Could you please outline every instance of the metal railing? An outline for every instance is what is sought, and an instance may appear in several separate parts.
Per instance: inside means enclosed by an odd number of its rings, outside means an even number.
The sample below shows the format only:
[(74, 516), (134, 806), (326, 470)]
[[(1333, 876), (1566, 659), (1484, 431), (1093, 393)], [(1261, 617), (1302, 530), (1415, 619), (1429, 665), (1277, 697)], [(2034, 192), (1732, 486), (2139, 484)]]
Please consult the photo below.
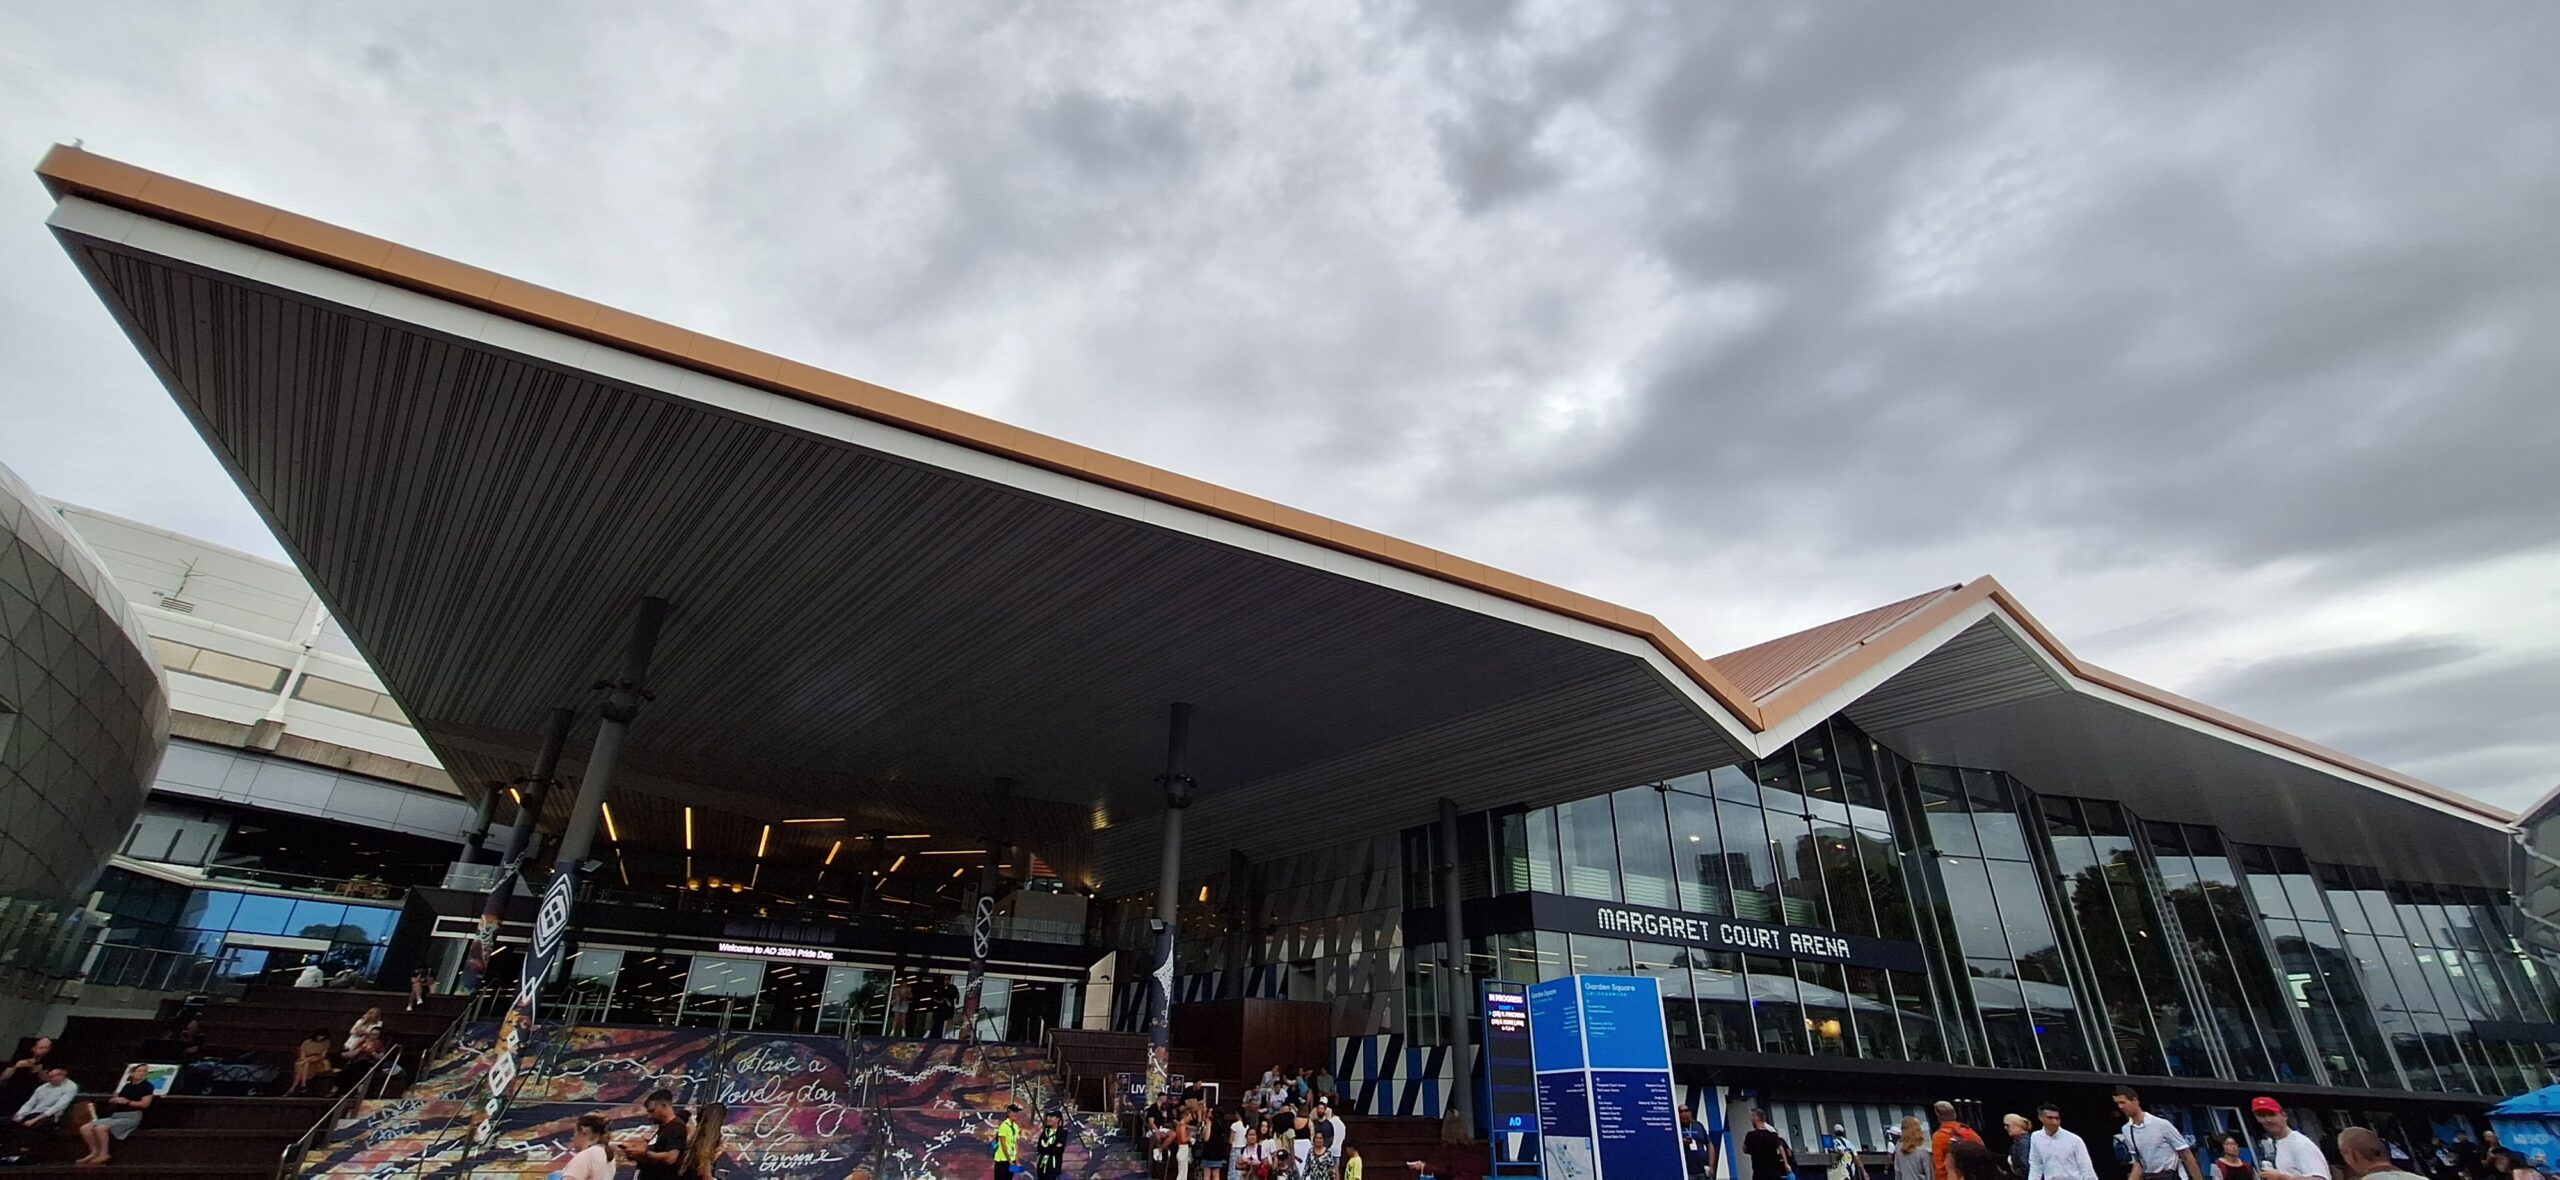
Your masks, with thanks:
[(210, 885), (239, 884), (339, 900), (396, 902), (408, 887), (365, 875), (347, 878), (312, 875), (248, 866), (206, 865), (203, 871), (203, 882)]
[(113, 942), (96, 944), (80, 979), (84, 984), (167, 992), (213, 994), (236, 994), (245, 984), (238, 976), (238, 951), (228, 950), (218, 956)]
[(389, 1052), (369, 1065), (366, 1070), (350, 1083), (316, 1123), (300, 1137), (281, 1151), (276, 1172), (276, 1180), (297, 1180), (307, 1157), (336, 1127), (351, 1103), (380, 1096), (391, 1080), (400, 1074), (401, 1046), (394, 1045)]

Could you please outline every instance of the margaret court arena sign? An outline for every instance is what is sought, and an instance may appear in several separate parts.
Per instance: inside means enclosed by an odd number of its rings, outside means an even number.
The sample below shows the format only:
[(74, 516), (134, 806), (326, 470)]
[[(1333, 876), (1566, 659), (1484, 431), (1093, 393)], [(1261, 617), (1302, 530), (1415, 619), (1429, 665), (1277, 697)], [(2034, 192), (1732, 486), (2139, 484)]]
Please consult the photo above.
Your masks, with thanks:
[(1530, 895), (1532, 921), (1535, 929), (1587, 935), (1621, 937), (1676, 944), (1713, 951), (1772, 956), (1915, 973), (1927, 970), (1924, 949), (1915, 943), (1775, 924), (1730, 916), (1707, 915), (1542, 893)]

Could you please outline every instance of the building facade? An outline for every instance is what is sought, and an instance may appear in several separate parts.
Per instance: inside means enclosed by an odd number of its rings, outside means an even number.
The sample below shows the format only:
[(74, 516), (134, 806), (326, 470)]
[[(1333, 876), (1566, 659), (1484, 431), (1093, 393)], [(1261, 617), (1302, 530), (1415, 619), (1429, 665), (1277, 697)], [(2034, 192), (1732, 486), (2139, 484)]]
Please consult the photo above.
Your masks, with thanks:
[(334, 971), (378, 968), (408, 888), (440, 882), (459, 852), (473, 814), (423, 741), (304, 578), (290, 566), (84, 507), (55, 503), (48, 508), (97, 558), (101, 591), (113, 594), (156, 655), (168, 707), (169, 742), (138, 813), (127, 817), (102, 851), (94, 905), (109, 925), (94, 972), (106, 980), (166, 978), (170, 963), (202, 961), (233, 977), (279, 976), (311, 961)]
[(87, 888), (133, 822), (162, 758), (170, 712), (146, 632), (96, 554), (12, 472), (0, 467), (0, 897), (47, 903), (73, 898)]

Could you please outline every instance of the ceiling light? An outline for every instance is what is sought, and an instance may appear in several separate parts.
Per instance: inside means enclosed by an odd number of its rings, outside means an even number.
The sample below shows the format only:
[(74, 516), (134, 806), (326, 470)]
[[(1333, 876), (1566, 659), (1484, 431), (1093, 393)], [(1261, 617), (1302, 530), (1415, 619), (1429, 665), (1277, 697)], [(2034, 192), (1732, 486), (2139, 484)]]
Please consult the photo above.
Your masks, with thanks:
[(966, 870), (965, 866), (960, 868), (955, 868), (952, 878), (956, 879), (965, 874)]
[(618, 843), (618, 829), (608, 802), (601, 806), (602, 818), (610, 841)]
[(1209, 900), (1209, 886), (1205, 883), (1200, 889), (1198, 896), (1198, 901), (1205, 903)]
[(887, 871), (894, 874), (908, 859), (907, 855), (901, 854)]
[(830, 865), (840, 852), (844, 842), (840, 839), (835, 841), (829, 850), (822, 864)]
[(507, 789), (511, 797), (520, 808), (523, 802), (522, 796), (520, 792), (517, 788), (511, 786)]
[(926, 850), (920, 851), (915, 855), (926, 856), (981, 856), (986, 854), (983, 849), (945, 849), (943, 850)]
[(915, 840), (932, 838), (930, 834), (919, 833), (915, 834), (908, 834), (886, 835), (883, 839), (894, 840)]
[(779, 821), (785, 824), (825, 824), (846, 822), (847, 817), (839, 816), (835, 817), (819, 817), (789, 818)]
[(693, 808), (689, 805), (684, 808), (683, 820), (684, 824), (684, 845), (688, 854), (694, 850), (694, 831)]
[(772, 829), (772, 825), (768, 824), (763, 826), (755, 856), (760, 859), (766, 855)]

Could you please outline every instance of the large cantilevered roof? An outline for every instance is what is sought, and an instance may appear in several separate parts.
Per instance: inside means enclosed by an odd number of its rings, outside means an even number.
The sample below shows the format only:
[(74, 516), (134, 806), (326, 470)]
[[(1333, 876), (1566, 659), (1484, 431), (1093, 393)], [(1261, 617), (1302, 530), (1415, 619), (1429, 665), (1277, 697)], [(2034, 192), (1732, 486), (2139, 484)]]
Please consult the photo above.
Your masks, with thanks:
[[(858, 810), (884, 824), (973, 824), (988, 781), (1018, 779), (1035, 852), (1109, 889), (1151, 881), (1164, 715), (1176, 699), (1197, 706), (1192, 773), (1204, 786), (1185, 833), (1195, 866), (1426, 818), (1444, 794), (1467, 806), (1543, 801), (1755, 756), (1838, 710), (1926, 756), (1999, 756), (2046, 790), (2066, 779), (2093, 794), (2188, 790), (2206, 820), (2369, 804), (2469, 837), (2506, 821), (2495, 809), (2084, 664), (1985, 578), (1709, 661), (1640, 612), (66, 147), (37, 169), (59, 203), (51, 222), (67, 250), (458, 779), (470, 785), (523, 775), (549, 709), (582, 701), (611, 666), (634, 602), (655, 595), (675, 604), (615, 805), (626, 827), (659, 823), (676, 803), (707, 803), (757, 817)], [(2137, 751), (2141, 773), (2101, 773), (2076, 758), (2062, 721)]]

